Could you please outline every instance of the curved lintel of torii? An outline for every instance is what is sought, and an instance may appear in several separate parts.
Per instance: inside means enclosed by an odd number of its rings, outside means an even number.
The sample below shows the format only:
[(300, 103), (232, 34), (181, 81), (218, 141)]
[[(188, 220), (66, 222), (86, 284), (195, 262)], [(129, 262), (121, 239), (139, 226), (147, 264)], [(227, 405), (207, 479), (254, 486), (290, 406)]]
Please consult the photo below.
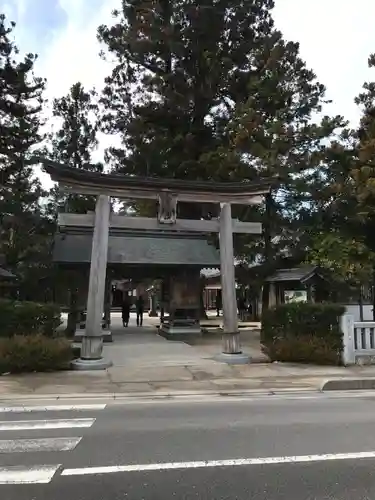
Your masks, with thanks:
[(121, 199), (157, 199), (164, 193), (177, 197), (179, 201), (187, 202), (206, 203), (257, 204), (262, 203), (264, 195), (268, 194), (275, 183), (275, 180), (259, 179), (255, 181), (237, 182), (196, 181), (175, 179), (128, 176), (116, 173), (105, 174), (72, 167), (44, 158), (37, 158), (39, 162), (43, 164), (45, 170), (50, 176), (52, 180), (58, 182), (61, 188), (72, 193), (98, 195), (102, 194)]

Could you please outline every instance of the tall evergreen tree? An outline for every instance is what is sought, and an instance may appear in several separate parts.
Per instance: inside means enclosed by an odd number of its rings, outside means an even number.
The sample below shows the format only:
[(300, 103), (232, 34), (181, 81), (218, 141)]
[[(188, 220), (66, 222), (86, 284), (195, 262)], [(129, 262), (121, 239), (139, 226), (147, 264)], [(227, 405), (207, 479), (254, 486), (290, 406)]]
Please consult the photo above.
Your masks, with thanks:
[(246, 102), (237, 106), (235, 118), (231, 124), (232, 134), (231, 150), (242, 156), (242, 175), (246, 178), (246, 169), (263, 177), (277, 180), (263, 208), (246, 212), (253, 218), (259, 218), (264, 222), (265, 239), (252, 240), (252, 244), (244, 247), (243, 252), (261, 256), (268, 264), (265, 269), (266, 274), (282, 264), (288, 257), (292, 263), (298, 263), (304, 259), (305, 250), (312, 236), (323, 223), (322, 217), (330, 188), (330, 163), (328, 152), (345, 124), (341, 116), (319, 118), (323, 105), (327, 103), (324, 86), (317, 81), (315, 75), (300, 58), (298, 44), (284, 41), (279, 33), (273, 44), (264, 48), (264, 66), (258, 78), (253, 77), (249, 84), (250, 94)]
[(261, 71), (265, 43), (277, 35), (269, 12), (273, 5), (273, 0), (237, 0), (227, 1), (162, 0), (158, 1), (142, 0), (131, 1), (123, 0), (121, 9), (114, 13), (116, 22), (113, 26), (100, 26), (99, 38), (118, 62), (111, 76), (107, 77), (103, 100), (106, 111), (104, 122), (106, 129), (121, 135), (122, 148), (112, 148), (108, 153), (116, 169), (132, 174), (197, 179), (210, 179), (225, 180), (235, 177), (236, 166), (235, 157), (227, 161), (226, 150), (228, 143), (227, 126), (232, 116), (237, 102), (243, 102), (249, 97), (249, 80)]
[(38, 179), (34, 176), (31, 158), (40, 142), (41, 112), (45, 83), (43, 79), (35, 77), (34, 72), (35, 55), (29, 53), (22, 59), (13, 38), (14, 23), (7, 23), (5, 15), (1, 13), (0, 18), (0, 253), (4, 254), (7, 265), (21, 277), (25, 279), (29, 269), (40, 265), (41, 242), (46, 229), (39, 201), (43, 192)]
[[(372, 265), (373, 270), (372, 275), (374, 310), (374, 320), (375, 318), (375, 206), (375, 81), (364, 83), (363, 90), (354, 101), (361, 109), (362, 115), (358, 129), (354, 131), (354, 146), (352, 150), (353, 159), (351, 172), (346, 185), (347, 189), (341, 192), (346, 195), (347, 205), (352, 208), (351, 217), (351, 226), (353, 237), (356, 241), (364, 242), (366, 246), (366, 251), (370, 256), (367, 263)], [(375, 54), (371, 54), (368, 60), (369, 68), (375, 68)]]
[[(361, 107), (362, 115), (359, 127), (355, 134), (356, 143), (353, 167), (351, 172), (357, 199), (360, 205), (360, 212), (364, 217), (364, 221), (375, 216), (375, 82), (366, 82), (363, 86), (363, 90), (355, 100), (356, 104)], [(368, 65), (371, 68), (375, 67), (375, 53), (369, 57)]]
[[(96, 93), (92, 91), (86, 91), (80, 82), (76, 82), (70, 89), (69, 93), (65, 96), (54, 99), (52, 108), (53, 116), (57, 121), (57, 127), (50, 135), (50, 150), (51, 158), (75, 168), (90, 170), (98, 172), (103, 172), (103, 163), (92, 163), (92, 156), (98, 145), (97, 135), (98, 131), (97, 117), (98, 113), (98, 106), (96, 100)], [(61, 195), (56, 188), (52, 194), (60, 207), (70, 212), (79, 213), (84, 213), (95, 210), (95, 197), (71, 194), (66, 196)]]
[[(320, 193), (325, 204), (322, 211), (322, 224), (317, 228), (313, 242), (309, 252), (309, 259), (333, 271), (333, 277), (356, 290), (356, 295), (360, 297), (360, 288), (375, 282), (375, 173), (375, 82), (366, 82), (363, 86), (363, 90), (355, 100), (362, 113), (359, 125), (355, 130), (346, 130), (339, 141), (333, 143), (327, 150), (326, 190)], [(370, 68), (375, 67), (375, 55), (370, 55), (368, 63)]]

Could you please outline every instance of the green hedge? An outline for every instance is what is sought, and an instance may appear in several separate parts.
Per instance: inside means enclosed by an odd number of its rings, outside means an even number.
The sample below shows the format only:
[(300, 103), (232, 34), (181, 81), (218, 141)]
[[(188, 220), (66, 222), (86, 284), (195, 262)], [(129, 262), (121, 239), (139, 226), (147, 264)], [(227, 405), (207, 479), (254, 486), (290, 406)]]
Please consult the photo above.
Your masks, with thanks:
[(53, 336), (57, 327), (61, 324), (61, 312), (59, 306), (51, 303), (40, 303), (24, 301), (15, 301), (4, 299), (0, 299), (0, 337), (11, 337), (15, 335), (31, 335), (40, 333), (46, 336)]
[(0, 373), (14, 373), (54, 371), (68, 369), (73, 356), (71, 344), (67, 339), (61, 338), (48, 338), (41, 334), (34, 335), (17, 335), (10, 338), (4, 338), (0, 339)]
[(293, 303), (281, 305), (262, 312), (262, 329), (261, 338), (263, 350), (272, 361), (293, 362), (337, 365), (341, 364), (341, 355), (343, 347), (342, 333), (340, 327), (340, 316), (346, 311), (343, 306), (336, 304)]

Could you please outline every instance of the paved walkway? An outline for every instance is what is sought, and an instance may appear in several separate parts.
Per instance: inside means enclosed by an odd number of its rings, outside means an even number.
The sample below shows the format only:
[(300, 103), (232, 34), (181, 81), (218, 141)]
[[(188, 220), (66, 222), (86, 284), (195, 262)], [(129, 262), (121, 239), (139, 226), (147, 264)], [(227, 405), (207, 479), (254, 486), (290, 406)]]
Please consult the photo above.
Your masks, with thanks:
[[(129, 328), (124, 328), (121, 323), (120, 313), (113, 313), (111, 326), (114, 342), (105, 346), (104, 353), (105, 357), (113, 362), (114, 367), (120, 367), (135, 364), (139, 367), (148, 366), (179, 366), (183, 365), (207, 363), (214, 365), (219, 364), (212, 358), (221, 351), (221, 331), (216, 326), (216, 320), (214, 325), (207, 328), (207, 332), (201, 337), (190, 338), (187, 342), (166, 340), (158, 334), (159, 318), (144, 317), (144, 326), (140, 328), (136, 326), (135, 315), (131, 315)], [(240, 330), (244, 349), (255, 362), (267, 362), (267, 358), (261, 353), (259, 337), (259, 330), (250, 328)]]
[(169, 341), (159, 336), (157, 328), (158, 318), (145, 318), (145, 327), (137, 328), (133, 314), (129, 328), (122, 328), (120, 313), (113, 313), (112, 318), (112, 328), (114, 332), (114, 343), (105, 345), (104, 357), (113, 361), (113, 366), (106, 371), (94, 372), (79, 372), (71, 371), (54, 373), (15, 375), (5, 375), (0, 377), (0, 400), (20, 396), (44, 395), (57, 397), (75, 394), (90, 396), (101, 394), (109, 396), (138, 395), (152, 396), (200, 393), (236, 393), (245, 391), (262, 392), (320, 390), (326, 381), (332, 379), (346, 380), (369, 378), (375, 378), (375, 366), (346, 368), (340, 367), (325, 367), (276, 363), (266, 363), (259, 346), (259, 330), (249, 328), (241, 330), (243, 349), (250, 354), (254, 362), (244, 366), (231, 366), (215, 361), (212, 356), (220, 352), (220, 332), (215, 326), (201, 338), (187, 343), (176, 341)]

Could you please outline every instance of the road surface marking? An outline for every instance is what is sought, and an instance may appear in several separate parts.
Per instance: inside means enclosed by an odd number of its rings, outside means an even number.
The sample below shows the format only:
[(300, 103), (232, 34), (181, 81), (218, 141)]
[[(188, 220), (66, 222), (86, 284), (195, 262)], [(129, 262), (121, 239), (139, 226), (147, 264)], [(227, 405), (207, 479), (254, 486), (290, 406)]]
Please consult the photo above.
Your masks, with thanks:
[(56, 472), (62, 465), (42, 465), (40, 466), (36, 466), (26, 467), (22, 466), (4, 467), (0, 467), (0, 484), (45, 484), (50, 482)]
[(114, 466), (92, 467), (69, 469), (62, 470), (61, 476), (72, 476), (102, 474), (121, 472), (133, 472), (156, 471), (179, 469), (210, 468), (219, 467), (247, 466), (252, 465), (263, 465), (280, 464), (295, 463), (314, 462), (334, 460), (347, 460), (371, 458), (375, 458), (375, 451), (365, 452), (339, 454), (327, 454), (315, 455), (295, 456), (273, 457), (232, 459), (218, 460), (182, 462), (160, 463), (155, 463), (135, 465)]
[(62, 451), (66, 451), (73, 450), (78, 445), (82, 438), (80, 437), (59, 437), (53, 438), (24, 439), (8, 440), (0, 440), (0, 453), (18, 453), (31, 452)]
[(24, 406), (4, 407), (0, 407), (0, 413), (25, 413), (32, 412), (55, 411), (89, 411), (102, 410), (106, 408), (106, 404), (84, 404), (80, 405), (59, 405), (37, 406)]
[(62, 419), (40, 420), (9, 421), (0, 421), (0, 431), (8, 431), (31, 430), (50, 429), (73, 428), (84, 428), (91, 427), (95, 421), (95, 418), (79, 418), (75, 419)]

